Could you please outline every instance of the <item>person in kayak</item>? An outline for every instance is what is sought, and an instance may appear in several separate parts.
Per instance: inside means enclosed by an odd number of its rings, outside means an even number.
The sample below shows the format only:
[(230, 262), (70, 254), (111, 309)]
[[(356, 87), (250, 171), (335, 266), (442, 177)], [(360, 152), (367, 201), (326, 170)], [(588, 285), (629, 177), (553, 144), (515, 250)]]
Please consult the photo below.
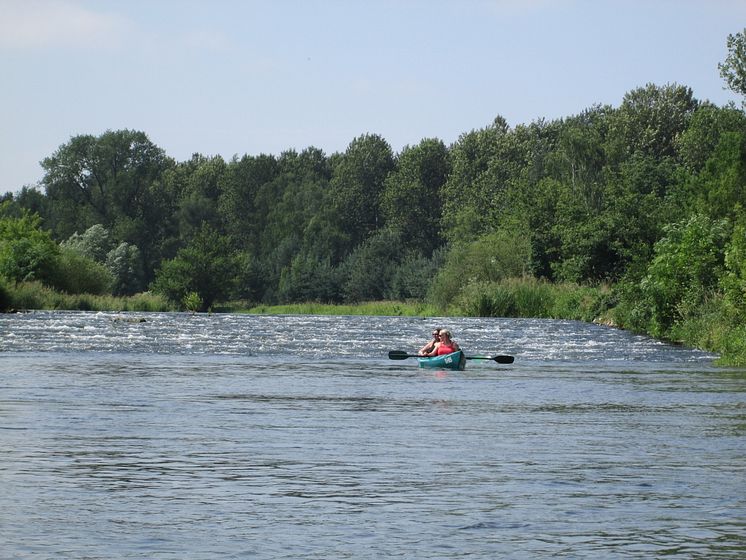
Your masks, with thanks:
[(450, 331), (446, 329), (440, 329), (439, 334), (439, 340), (434, 346), (433, 350), (425, 354), (425, 356), (433, 356), (449, 354), (460, 350), (459, 346), (451, 337)]
[(435, 328), (432, 333), (432, 339), (426, 343), (423, 347), (418, 350), (418, 355), (422, 356), (426, 355), (434, 350), (435, 346), (440, 340), (439, 336), (442, 329), (440, 328)]

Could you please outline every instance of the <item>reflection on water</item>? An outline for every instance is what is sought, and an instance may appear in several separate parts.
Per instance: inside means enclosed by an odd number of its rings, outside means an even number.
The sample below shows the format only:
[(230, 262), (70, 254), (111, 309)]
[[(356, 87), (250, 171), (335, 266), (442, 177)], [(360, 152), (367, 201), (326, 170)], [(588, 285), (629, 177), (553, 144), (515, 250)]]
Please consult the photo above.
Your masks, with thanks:
[[(333, 317), (267, 317), (164, 314), (41, 313), (0, 317), (0, 538), (5, 558), (330, 558), (661, 557), (741, 558), (746, 552), (746, 377), (741, 370), (714, 368), (709, 355), (599, 326), (560, 321)], [(387, 350), (417, 348), (433, 324), (447, 324), (470, 352), (516, 355), (513, 366), (470, 360), (465, 372), (419, 370), (415, 361), (388, 361)]]

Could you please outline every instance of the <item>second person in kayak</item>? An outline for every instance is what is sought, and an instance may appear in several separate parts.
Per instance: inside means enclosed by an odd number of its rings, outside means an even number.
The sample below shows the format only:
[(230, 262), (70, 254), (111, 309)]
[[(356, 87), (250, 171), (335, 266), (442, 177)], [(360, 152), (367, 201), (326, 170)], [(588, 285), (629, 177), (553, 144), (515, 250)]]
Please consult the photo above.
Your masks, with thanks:
[(434, 350), (435, 346), (440, 340), (440, 331), (443, 330), (439, 327), (433, 330), (432, 335), (432, 339), (426, 343), (423, 347), (418, 350), (418, 355), (423, 356), (427, 355)]
[(434, 346), (433, 350), (425, 354), (427, 356), (433, 356), (449, 354), (460, 350), (459, 345), (452, 339), (452, 335), (448, 329), (441, 329), (439, 333), (439, 340)]

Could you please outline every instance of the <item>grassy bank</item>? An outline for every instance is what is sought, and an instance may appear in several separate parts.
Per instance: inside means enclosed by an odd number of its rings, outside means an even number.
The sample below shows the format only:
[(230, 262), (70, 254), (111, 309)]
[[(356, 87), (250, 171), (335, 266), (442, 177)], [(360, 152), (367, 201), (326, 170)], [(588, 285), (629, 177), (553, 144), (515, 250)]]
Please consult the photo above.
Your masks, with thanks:
[(380, 301), (378, 302), (367, 302), (356, 304), (331, 304), (311, 303), (280, 305), (273, 306), (261, 305), (249, 308), (246, 312), (254, 314), (303, 314), (326, 315), (359, 315), (382, 316), (409, 316), (432, 317), (440, 315), (433, 306), (417, 302), (406, 302)]
[(173, 311), (174, 307), (163, 298), (155, 294), (145, 293), (127, 297), (117, 297), (109, 295), (75, 294), (68, 294), (56, 291), (37, 282), (25, 282), (12, 285), (7, 285), (0, 289), (0, 307), (12, 311), (35, 310), (69, 310), (92, 311), (127, 311), (148, 312)]
[(439, 316), (502, 317), (520, 317), (570, 319), (587, 321), (604, 320), (604, 313), (608, 308), (607, 301), (610, 296), (610, 290), (607, 286), (587, 287), (570, 284), (555, 284), (529, 279), (514, 279), (496, 283), (488, 283), (467, 287), (457, 300), (445, 308), (419, 302), (378, 301), (344, 305), (340, 304), (307, 303), (282, 305), (257, 305), (244, 310), (235, 305), (220, 309), (259, 314), (369, 315), (434, 317)]
[(718, 353), (721, 357), (717, 361), (717, 365), (728, 366), (746, 366), (746, 325), (733, 325), (722, 317), (720, 313), (709, 313), (705, 311), (701, 315), (686, 320), (676, 325), (672, 331), (672, 339), (688, 346), (699, 348)]
[[(667, 341), (716, 353), (721, 356), (715, 362), (722, 366), (746, 366), (746, 327), (724, 302), (721, 297), (715, 296), (704, 304), (678, 318), (669, 329), (657, 337)], [(621, 328), (653, 336), (652, 327), (646, 328), (646, 320), (635, 315), (636, 308), (633, 302), (623, 300), (609, 312), (614, 323)]]

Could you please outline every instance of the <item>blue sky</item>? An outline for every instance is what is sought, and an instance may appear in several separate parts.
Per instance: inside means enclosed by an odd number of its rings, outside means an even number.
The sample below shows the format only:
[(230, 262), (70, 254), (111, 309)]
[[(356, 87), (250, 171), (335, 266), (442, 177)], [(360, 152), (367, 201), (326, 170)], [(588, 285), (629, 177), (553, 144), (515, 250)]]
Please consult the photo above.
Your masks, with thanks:
[(0, 194), (38, 183), (44, 174), (38, 163), (74, 136), (127, 128), (143, 131), (175, 160), (184, 161), (194, 153), (232, 157), (316, 146), (328, 154), (344, 150), (354, 138), (368, 132), (382, 135), (396, 152), (425, 138), (438, 138), (450, 145), (464, 132), (487, 126), (499, 114), (512, 125), (573, 115), (597, 103), (618, 106), (626, 92), (649, 83), (676, 83), (692, 87), (696, 98), (722, 105), (742, 98), (725, 89), (716, 65), (727, 57), (726, 37), (746, 27), (746, 0), (399, 0), (0, 0)]

